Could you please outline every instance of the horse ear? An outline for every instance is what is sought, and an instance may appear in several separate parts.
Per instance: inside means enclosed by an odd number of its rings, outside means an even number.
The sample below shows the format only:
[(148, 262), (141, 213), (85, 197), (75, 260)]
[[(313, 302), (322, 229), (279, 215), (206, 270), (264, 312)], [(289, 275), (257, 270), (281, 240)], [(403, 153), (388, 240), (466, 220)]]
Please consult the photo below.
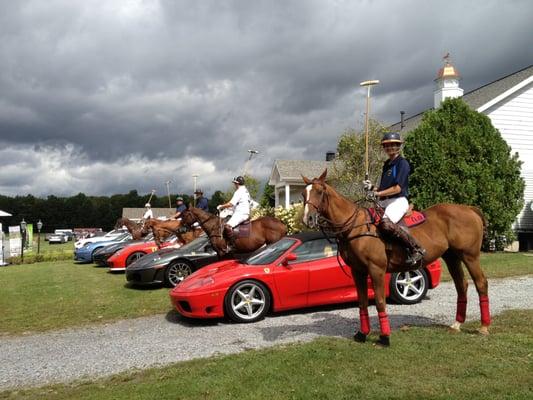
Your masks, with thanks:
[(312, 183), (312, 181), (310, 180), (302, 174), (301, 175), (303, 180), (306, 185), (308, 185)]
[(326, 168), (323, 173), (322, 173), (318, 179), (320, 181), (323, 183), (324, 182), (327, 175), (327, 168)]

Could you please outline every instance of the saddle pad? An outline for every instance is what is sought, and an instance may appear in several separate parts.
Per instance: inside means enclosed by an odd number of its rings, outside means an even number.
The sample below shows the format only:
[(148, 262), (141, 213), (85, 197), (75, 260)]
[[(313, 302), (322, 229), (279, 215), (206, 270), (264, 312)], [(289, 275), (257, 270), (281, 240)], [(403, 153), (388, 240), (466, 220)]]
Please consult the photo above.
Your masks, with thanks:
[[(408, 227), (413, 227), (423, 223), (426, 219), (425, 215), (421, 212), (413, 210), (409, 215), (405, 215), (402, 219), (398, 224)], [(380, 221), (381, 217), (378, 213), (374, 208), (368, 208), (371, 217), (376, 224)]]
[(249, 220), (245, 221), (236, 227), (234, 229), (234, 233), (236, 238), (240, 238), (249, 237), (251, 233), (251, 227), (252, 225)]

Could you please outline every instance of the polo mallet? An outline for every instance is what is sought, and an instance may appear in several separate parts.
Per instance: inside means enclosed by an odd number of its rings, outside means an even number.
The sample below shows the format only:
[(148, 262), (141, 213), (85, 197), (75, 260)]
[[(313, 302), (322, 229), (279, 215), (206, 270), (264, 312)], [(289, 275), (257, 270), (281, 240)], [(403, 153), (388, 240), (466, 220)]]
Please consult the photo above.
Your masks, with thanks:
[(148, 203), (150, 203), (151, 200), (156, 191), (157, 190), (153, 189), (151, 190), (151, 194), (147, 202)]
[(367, 88), (366, 114), (365, 117), (365, 180), (369, 180), (369, 161), (368, 138), (369, 135), (368, 130), (368, 125), (370, 105), (370, 88), (374, 85), (379, 84), (379, 80), (371, 80), (365, 81), (360, 83), (360, 86), (366, 86)]

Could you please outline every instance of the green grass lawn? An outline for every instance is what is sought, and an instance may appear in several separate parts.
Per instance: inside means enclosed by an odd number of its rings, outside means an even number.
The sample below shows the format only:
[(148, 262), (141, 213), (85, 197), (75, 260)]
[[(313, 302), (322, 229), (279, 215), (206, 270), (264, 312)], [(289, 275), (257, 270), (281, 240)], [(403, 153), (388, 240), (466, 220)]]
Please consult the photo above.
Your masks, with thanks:
[(179, 363), (168, 367), (125, 373), (104, 379), (0, 393), (0, 399), (128, 399), (248, 399), (470, 399), (533, 399), (533, 310), (523, 311), (509, 311), (495, 318), (491, 335), (485, 338), (475, 333), (476, 323), (464, 324), (464, 333), (450, 334), (444, 326), (416, 327), (394, 332), (391, 347), (386, 349), (376, 347), (370, 343), (358, 344), (349, 339), (321, 338), (310, 343), (279, 346), (268, 349)]
[[(131, 318), (167, 312), (171, 309), (167, 288), (145, 289), (134, 289), (126, 287), (124, 274), (111, 274), (104, 268), (99, 268), (85, 264), (77, 264), (72, 261), (37, 262), (29, 265), (14, 265), (0, 268), (0, 335), (49, 330), (82, 325), (103, 321)], [(533, 258), (531, 253), (497, 253), (483, 255), (482, 265), (489, 278), (497, 278), (520, 275), (533, 274)], [(443, 279), (450, 279), (445, 272)]]

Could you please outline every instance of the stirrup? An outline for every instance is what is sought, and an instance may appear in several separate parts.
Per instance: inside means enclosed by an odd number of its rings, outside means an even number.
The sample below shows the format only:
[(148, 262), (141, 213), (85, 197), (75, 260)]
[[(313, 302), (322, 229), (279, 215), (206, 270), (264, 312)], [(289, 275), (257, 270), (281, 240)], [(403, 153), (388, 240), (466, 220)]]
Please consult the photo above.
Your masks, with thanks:
[(416, 266), (421, 263), (426, 252), (422, 249), (420, 249), (412, 252), (408, 255), (404, 263), (408, 266)]

